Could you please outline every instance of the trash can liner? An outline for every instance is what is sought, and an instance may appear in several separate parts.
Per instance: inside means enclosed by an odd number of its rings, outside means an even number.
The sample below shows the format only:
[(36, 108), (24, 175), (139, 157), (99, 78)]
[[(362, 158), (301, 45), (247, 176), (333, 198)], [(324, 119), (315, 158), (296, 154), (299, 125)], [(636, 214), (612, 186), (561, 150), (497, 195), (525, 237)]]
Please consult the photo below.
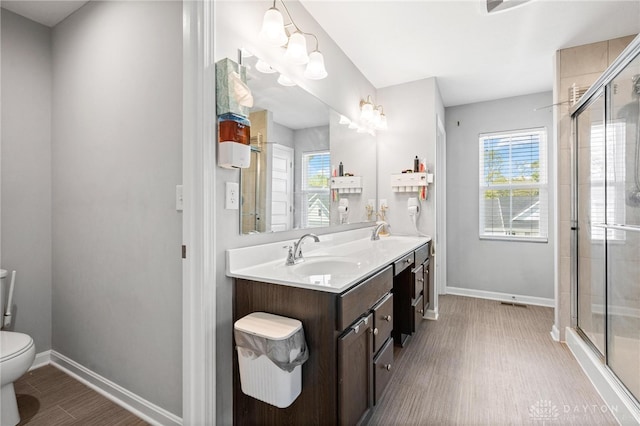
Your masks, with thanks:
[(237, 330), (234, 331), (236, 344), (240, 356), (256, 359), (262, 355), (266, 355), (274, 364), (284, 371), (288, 372), (292, 372), (296, 366), (304, 364), (309, 356), (304, 334), (304, 329), (301, 328), (288, 338), (280, 340), (274, 340), (261, 336), (251, 334)]

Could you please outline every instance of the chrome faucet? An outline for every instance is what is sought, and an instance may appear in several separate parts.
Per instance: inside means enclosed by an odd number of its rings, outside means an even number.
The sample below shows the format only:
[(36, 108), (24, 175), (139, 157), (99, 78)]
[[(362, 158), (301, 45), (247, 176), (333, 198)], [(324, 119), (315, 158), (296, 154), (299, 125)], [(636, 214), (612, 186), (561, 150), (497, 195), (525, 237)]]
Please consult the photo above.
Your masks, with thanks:
[(374, 241), (379, 240), (379, 234), (382, 229), (386, 226), (389, 226), (386, 222), (382, 221), (380, 221), (376, 226), (373, 231), (371, 236), (371, 240)]
[(307, 238), (313, 238), (315, 242), (319, 242), (319, 239), (317, 235), (311, 233), (303, 235), (296, 243), (295, 242), (293, 247), (289, 246), (289, 249), (286, 261), (286, 265), (292, 265), (300, 263), (304, 261), (302, 250), (302, 242)]

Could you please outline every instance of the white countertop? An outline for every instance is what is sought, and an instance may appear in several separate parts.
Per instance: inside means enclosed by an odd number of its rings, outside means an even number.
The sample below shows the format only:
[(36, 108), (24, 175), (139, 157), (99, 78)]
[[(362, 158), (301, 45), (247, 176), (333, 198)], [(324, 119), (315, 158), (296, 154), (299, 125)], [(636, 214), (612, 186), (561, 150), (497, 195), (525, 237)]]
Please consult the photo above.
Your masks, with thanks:
[[(287, 240), (279, 242), (236, 249), (227, 250), (226, 276), (335, 293), (342, 293), (368, 276), (431, 240), (431, 237), (405, 236), (382, 236), (376, 242), (370, 239), (372, 228), (361, 229), (319, 236), (320, 242), (316, 243), (311, 239), (306, 239), (302, 246), (303, 255), (305, 262), (290, 266), (285, 265), (288, 249), (296, 240)], [(323, 269), (323, 265), (335, 265), (335, 267)]]

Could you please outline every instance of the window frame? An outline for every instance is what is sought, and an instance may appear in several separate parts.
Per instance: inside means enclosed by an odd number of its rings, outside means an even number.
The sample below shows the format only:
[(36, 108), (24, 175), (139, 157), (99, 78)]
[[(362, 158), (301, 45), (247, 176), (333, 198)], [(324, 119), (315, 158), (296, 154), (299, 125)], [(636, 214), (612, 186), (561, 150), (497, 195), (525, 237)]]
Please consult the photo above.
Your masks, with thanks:
[[(480, 240), (509, 241), (543, 243), (548, 243), (549, 233), (549, 161), (548, 138), (546, 127), (536, 127), (532, 128), (504, 131), (489, 132), (478, 134), (479, 157), (478, 162), (479, 169), (478, 194), (478, 235)], [(506, 190), (510, 191), (509, 199), (512, 203), (513, 191), (520, 190), (530, 190), (538, 189), (539, 201), (545, 207), (539, 207), (539, 222), (537, 235), (514, 235), (485, 233), (485, 191), (490, 190)], [(507, 142), (510, 146), (518, 142), (512, 140), (532, 135), (538, 135), (539, 182), (513, 182), (510, 178), (508, 183), (487, 183), (484, 178), (485, 154), (484, 156), (485, 141), (493, 139), (512, 139)], [(510, 170), (513, 169), (513, 158), (510, 156), (506, 163)], [(513, 229), (512, 223), (510, 229)]]

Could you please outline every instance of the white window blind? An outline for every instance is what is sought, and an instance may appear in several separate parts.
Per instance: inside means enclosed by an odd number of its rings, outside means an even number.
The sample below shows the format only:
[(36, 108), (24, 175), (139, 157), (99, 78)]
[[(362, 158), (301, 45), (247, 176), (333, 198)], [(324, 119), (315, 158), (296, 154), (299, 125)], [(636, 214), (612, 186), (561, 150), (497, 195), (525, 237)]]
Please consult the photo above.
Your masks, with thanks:
[[(604, 228), (598, 225), (611, 224), (626, 224), (625, 189), (626, 180), (625, 155), (626, 127), (624, 121), (607, 123), (607, 136), (605, 140), (605, 126), (601, 124), (592, 124), (591, 129), (589, 149), (590, 157), (589, 165), (590, 185), (590, 208), (591, 236), (592, 240), (604, 240)], [(626, 237), (624, 231), (608, 229), (607, 238), (611, 240), (622, 240)]]
[(539, 241), (546, 241), (548, 233), (548, 191), (546, 131), (542, 129), (529, 129), (515, 132), (483, 134), (479, 138), (479, 170), (480, 174), (479, 185), (479, 234), (481, 238), (534, 240)]
[(329, 151), (323, 152), (303, 153), (303, 167), (302, 180), (303, 202), (302, 217), (303, 227), (320, 227), (329, 225), (330, 214), (330, 186), (329, 182), (331, 173), (330, 156)]

